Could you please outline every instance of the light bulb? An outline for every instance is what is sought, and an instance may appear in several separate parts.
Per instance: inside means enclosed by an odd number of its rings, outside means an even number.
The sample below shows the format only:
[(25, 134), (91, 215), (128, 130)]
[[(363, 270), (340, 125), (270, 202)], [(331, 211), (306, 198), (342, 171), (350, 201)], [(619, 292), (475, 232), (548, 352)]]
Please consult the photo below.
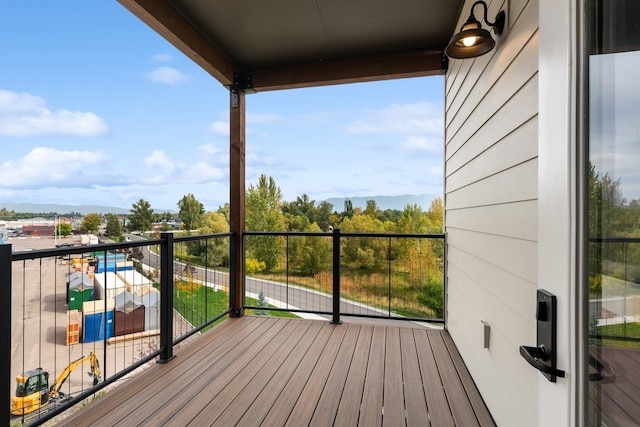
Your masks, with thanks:
[(474, 46), (477, 40), (477, 37), (473, 36), (469, 37), (466, 37), (462, 39), (462, 42), (465, 47), (469, 47)]

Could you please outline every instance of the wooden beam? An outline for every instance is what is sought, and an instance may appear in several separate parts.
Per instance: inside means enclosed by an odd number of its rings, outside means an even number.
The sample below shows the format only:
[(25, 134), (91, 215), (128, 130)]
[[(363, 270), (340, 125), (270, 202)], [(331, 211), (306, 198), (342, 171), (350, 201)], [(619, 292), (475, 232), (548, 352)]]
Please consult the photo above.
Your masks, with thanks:
[(253, 78), (253, 87), (257, 92), (264, 91), (361, 82), (436, 75), (441, 75), (445, 73), (447, 68), (447, 61), (441, 52), (412, 51), (408, 52), (334, 60), (330, 60), (259, 68), (247, 71)]
[(172, 44), (224, 85), (229, 85), (233, 83), (234, 66), (226, 57), (199, 32), (166, 0), (118, 0), (122, 5), (153, 29), (160, 35)]
[(236, 273), (230, 277), (234, 280), (228, 285), (235, 290), (230, 293), (233, 297), (231, 303), (233, 310), (231, 317), (240, 317), (244, 313), (239, 309), (243, 306), (244, 252), (243, 234), (245, 227), (245, 150), (246, 114), (245, 93), (240, 90), (235, 93), (230, 91), (230, 214), (230, 231), (235, 234), (236, 243), (234, 247), (234, 253), (232, 257), (233, 263), (230, 267)]

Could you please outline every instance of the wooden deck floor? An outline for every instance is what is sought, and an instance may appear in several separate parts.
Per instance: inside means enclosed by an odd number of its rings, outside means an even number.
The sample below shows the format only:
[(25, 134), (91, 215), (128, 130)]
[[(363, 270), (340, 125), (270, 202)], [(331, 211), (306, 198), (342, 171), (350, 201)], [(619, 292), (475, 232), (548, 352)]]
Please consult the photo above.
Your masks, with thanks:
[(331, 426), (453, 426), (495, 425), (447, 332), (416, 328), (348, 323), (336, 325), (323, 321), (248, 316), (229, 320), (178, 351), (175, 359), (166, 364), (156, 364), (62, 421), (59, 425), (80, 426), (186, 425), (299, 426), (308, 425)]

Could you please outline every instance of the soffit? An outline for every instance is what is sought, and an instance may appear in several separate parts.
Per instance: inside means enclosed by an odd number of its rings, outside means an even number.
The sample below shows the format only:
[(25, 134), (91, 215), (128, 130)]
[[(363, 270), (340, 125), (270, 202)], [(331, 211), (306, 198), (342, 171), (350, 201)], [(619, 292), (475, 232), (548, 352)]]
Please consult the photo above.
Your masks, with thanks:
[(257, 90), (268, 90), (425, 75), (442, 74), (446, 69), (446, 61), (442, 53), (453, 33), (463, 1), (459, 0), (168, 0), (118, 0), (126, 7), (202, 66), (223, 84), (229, 85), (234, 73), (250, 74)]

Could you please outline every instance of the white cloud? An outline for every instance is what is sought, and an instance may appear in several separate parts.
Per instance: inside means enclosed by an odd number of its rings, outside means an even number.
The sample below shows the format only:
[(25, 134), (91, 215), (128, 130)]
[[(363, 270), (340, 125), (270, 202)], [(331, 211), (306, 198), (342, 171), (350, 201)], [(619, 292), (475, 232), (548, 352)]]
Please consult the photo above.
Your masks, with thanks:
[(199, 160), (195, 165), (191, 165), (185, 168), (184, 169), (184, 174), (182, 179), (184, 182), (195, 183), (203, 183), (213, 181), (217, 181), (225, 177), (225, 171), (221, 168), (215, 167), (208, 163)]
[(223, 136), (227, 136), (227, 138), (230, 134), (230, 127), (229, 122), (222, 121), (218, 120), (219, 121), (215, 121), (209, 126), (209, 130), (213, 133), (217, 135)]
[(173, 172), (176, 166), (174, 162), (170, 159), (164, 151), (158, 150), (154, 150), (149, 156), (144, 159), (144, 163), (148, 166), (153, 167), (157, 166), (158, 167), (169, 173)]
[[(210, 161), (199, 160), (194, 163), (187, 164), (176, 162), (169, 157), (164, 151), (156, 150), (144, 159), (144, 163), (151, 169), (159, 169), (158, 174), (145, 176), (143, 172), (140, 180), (142, 184), (153, 185), (194, 184), (206, 183), (220, 180), (226, 176), (226, 168), (217, 167), (215, 161)], [(214, 154), (217, 152), (213, 146), (209, 145), (199, 147), (199, 151), (209, 154)]]
[(439, 133), (443, 133), (443, 113), (435, 109), (433, 105), (427, 102), (418, 102), (411, 104), (392, 104), (384, 109), (376, 110), (367, 110), (365, 119), (354, 122), (347, 126), (347, 130), (354, 133), (393, 133), (397, 132), (408, 133), (416, 133), (420, 132)]
[(106, 133), (109, 129), (103, 119), (91, 112), (72, 111), (65, 109), (54, 111), (48, 109), (45, 101), (40, 97), (25, 93), (17, 93), (5, 90), (0, 90), (0, 135), (25, 137), (32, 136), (52, 135), (75, 136), (93, 136)]
[(424, 136), (409, 136), (404, 142), (403, 146), (409, 151), (419, 151), (429, 153), (434, 155), (443, 153), (444, 144), (442, 139), (431, 138)]
[(180, 71), (171, 67), (163, 66), (157, 68), (148, 74), (148, 77), (151, 81), (159, 83), (163, 83), (171, 85), (178, 85), (186, 83), (188, 79), (186, 75)]
[(364, 118), (350, 123), (346, 128), (348, 132), (356, 134), (370, 133), (375, 134), (390, 134), (398, 136), (400, 140), (404, 141), (403, 147), (412, 151), (440, 152), (442, 143), (444, 130), (443, 125), (443, 113), (427, 102), (417, 102), (410, 104), (392, 104), (381, 110), (367, 110)]
[(84, 187), (83, 178), (84, 170), (105, 160), (105, 156), (102, 152), (92, 151), (71, 150), (67, 151), (44, 147), (36, 147), (25, 156), (17, 160), (9, 160), (0, 164), (0, 186), (6, 188), (34, 188), (54, 186), (68, 187), (73, 186)]
[(198, 151), (199, 151), (204, 154), (210, 156), (214, 156), (222, 152), (221, 151), (221, 150), (216, 147), (212, 144), (206, 144), (199, 147), (198, 146)]
[(272, 113), (247, 113), (246, 118), (248, 126), (249, 125), (265, 124), (276, 123), (282, 120), (282, 117), (276, 114)]
[(172, 60), (172, 56), (171, 55), (167, 53), (162, 53), (164, 54), (156, 54), (152, 56), (152, 60), (158, 62), (169, 62)]

